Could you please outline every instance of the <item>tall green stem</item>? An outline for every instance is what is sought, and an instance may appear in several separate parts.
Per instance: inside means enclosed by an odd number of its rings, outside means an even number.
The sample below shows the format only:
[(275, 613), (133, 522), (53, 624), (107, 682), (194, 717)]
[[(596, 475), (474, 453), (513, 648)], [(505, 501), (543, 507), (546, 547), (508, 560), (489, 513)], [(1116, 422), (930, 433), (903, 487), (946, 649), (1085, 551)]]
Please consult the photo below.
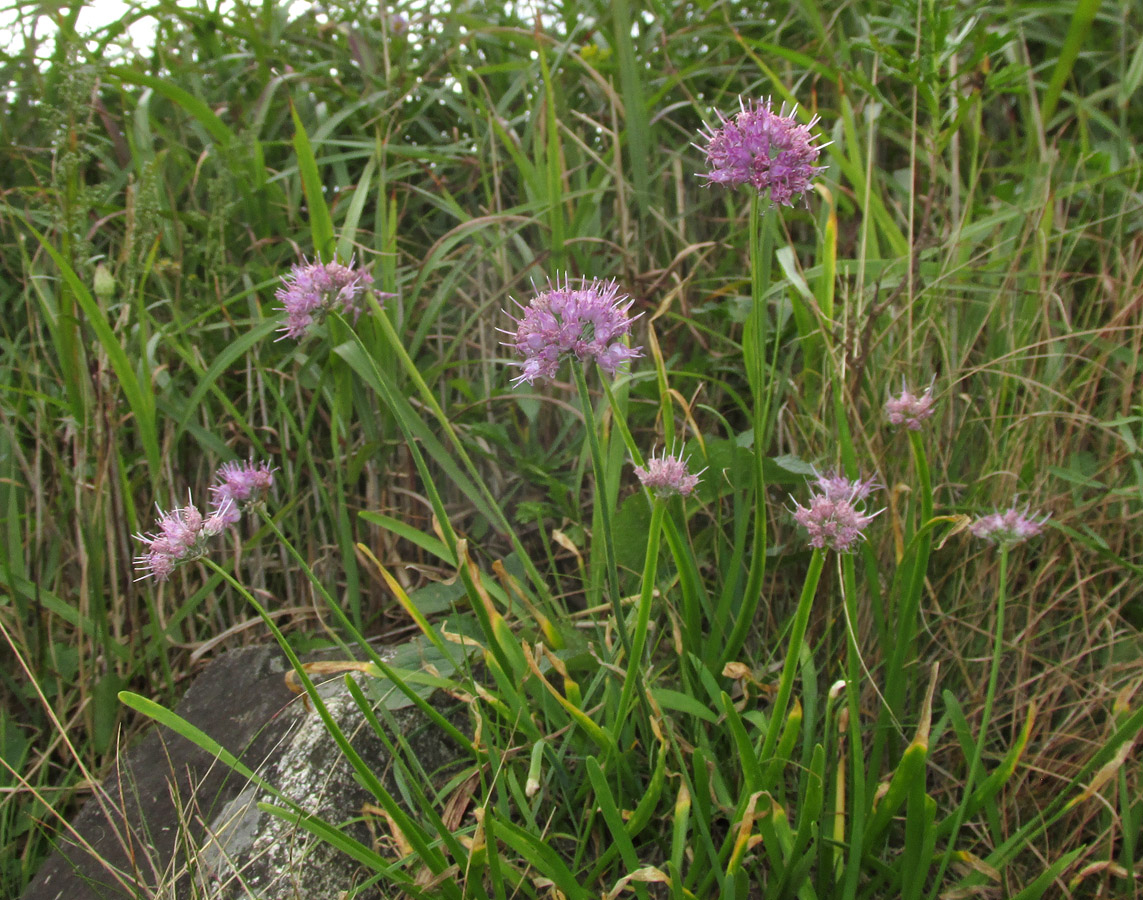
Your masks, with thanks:
[(880, 718), (872, 757), (871, 776), (876, 777), (881, 764), (886, 742), (893, 754), (897, 745), (891, 722), (902, 718), (906, 704), (908, 680), (905, 676), (905, 670), (912, 657), (916, 622), (924, 589), (924, 584), (932, 544), (933, 502), (930, 471), (920, 432), (908, 431), (918, 485), (916, 493), (920, 501), (920, 521), (908, 518), (906, 534), (909, 541), (902, 565), (906, 567), (898, 590), (894, 591), (895, 609), (895, 628), (888, 629), (893, 645), (882, 649), (890, 659), (885, 682), (885, 707)]
[(743, 351), (753, 402), (754, 502), (754, 529), (750, 567), (740, 609), (721, 656), (719, 669), (736, 656), (746, 637), (759, 604), (766, 566), (767, 529), (764, 460), (767, 446), (773, 379), (766, 377), (766, 351), (768, 340), (766, 298), (769, 288), (772, 263), (775, 221), (770, 209), (762, 210), (760, 198), (756, 194), (751, 200), (750, 223), (751, 307), (744, 329)]
[(598, 512), (603, 533), (604, 563), (608, 580), (609, 593), (616, 625), (625, 654), (631, 658), (631, 642), (625, 626), (622, 608), (612, 529), (610, 505), (607, 498), (604, 460), (602, 454), (594, 411), (584, 372), (584, 364), (577, 361), (572, 364), (573, 375), (579, 392), (593, 467), (595, 483), (595, 507)]
[(791, 629), (787, 653), (780, 679), (777, 697), (771, 712), (767, 731), (759, 757), (763, 762), (770, 760), (782, 730), (797, 671), (799, 657), (816, 591), (823, 570), (826, 550), (816, 547), (813, 552)]
[[(618, 741), (634, 692), (643, 672), (643, 653), (645, 648), (656, 577), (661, 531), (666, 508), (665, 500), (655, 499), (653, 503), (643, 575), (635, 628), (631, 643), (631, 655), (627, 662), (626, 673), (617, 717), (615, 723), (615, 734)], [(621, 630), (626, 630), (621, 623)]]
[(863, 737), (860, 715), (861, 686), (863, 681), (858, 630), (857, 594), (854, 555), (846, 554), (841, 557), (847, 642), (846, 685), (849, 742), (852, 761), (851, 817), (849, 825), (850, 836), (845, 873), (845, 888), (840, 896), (855, 897), (861, 868), (865, 822), (865, 767)]
[(1000, 544), (999, 583), (991, 664), (983, 711), (976, 741), (966, 775), (961, 801), (933, 884), (930, 900), (934, 900), (942, 879), (955, 851), (956, 841), (972, 798), (972, 792), (978, 775), (998, 684), (998, 676), (1002, 651), (1005, 619), (1007, 574), (1009, 550), (1008, 544)]

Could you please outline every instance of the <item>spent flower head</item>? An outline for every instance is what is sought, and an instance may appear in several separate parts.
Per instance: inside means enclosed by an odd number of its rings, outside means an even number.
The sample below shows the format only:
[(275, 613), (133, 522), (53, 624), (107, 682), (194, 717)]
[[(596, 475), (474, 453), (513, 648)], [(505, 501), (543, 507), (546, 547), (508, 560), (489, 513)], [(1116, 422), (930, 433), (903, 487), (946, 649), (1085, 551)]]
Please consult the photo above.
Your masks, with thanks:
[(214, 497), (214, 511), (218, 514), (224, 515), (226, 524), (233, 525), (239, 521), (243, 509), (261, 500), (266, 496), (273, 485), (273, 469), (267, 464), (250, 461), (242, 463), (231, 461), (224, 463), (215, 473), (215, 483), (209, 488)]
[(621, 339), (628, 333), (635, 318), (627, 315), (633, 301), (620, 293), (616, 281), (583, 280), (574, 288), (565, 274), (564, 284), (549, 282), (549, 289), (538, 292), (527, 307), (518, 304), (523, 311), (514, 332), (505, 332), (513, 339), (504, 343), (514, 348), (524, 360), (518, 364), (523, 371), (514, 380), (516, 384), (555, 377), (563, 357), (573, 354), (581, 363), (593, 359), (607, 374), (614, 374), (621, 364), (642, 354), (640, 348), (627, 346)]
[(850, 552), (864, 536), (863, 530), (881, 510), (866, 514), (864, 503), (876, 485), (870, 480), (851, 481), (838, 474), (818, 475), (816, 481), (818, 490), (812, 493), (808, 504), (803, 507), (795, 501), (794, 519), (808, 531), (811, 546), (817, 548), (829, 548), (839, 552)]
[(645, 467), (635, 466), (635, 472), (642, 485), (662, 500), (677, 494), (685, 498), (692, 493), (699, 482), (699, 477), (705, 469), (693, 474), (688, 471), (686, 461), (681, 454), (667, 454), (665, 449), (661, 457), (650, 456)]
[(275, 296), (282, 303), (281, 308), (286, 314), (286, 320), (280, 329), (283, 338), (301, 338), (313, 328), (319, 319), (330, 311), (338, 311), (355, 321), (367, 307), (366, 298), (371, 292), (379, 301), (396, 295), (371, 290), (373, 278), (367, 271), (334, 261), (326, 264), (318, 262), (295, 264), (288, 275), (284, 276)]
[(145, 545), (146, 550), (135, 559), (136, 568), (142, 571), (140, 578), (152, 577), (161, 582), (168, 579), (178, 564), (201, 556), (206, 552), (208, 540), (226, 528), (230, 504), (227, 500), (205, 517), (193, 504), (167, 511), (158, 510), (157, 530), (149, 534), (141, 534), (134, 536)]
[(979, 517), (970, 525), (970, 529), (975, 536), (986, 539), (1003, 546), (1010, 546), (1040, 534), (1050, 516), (1046, 514), (1034, 513), (1026, 506), (1021, 510), (1014, 505), (1007, 510)]
[(720, 128), (709, 128), (703, 135), (708, 145), (699, 148), (706, 153), (709, 172), (704, 176), (712, 183), (735, 185), (748, 184), (762, 194), (768, 193), (771, 203), (790, 206), (809, 189), (811, 182), (825, 167), (814, 166), (824, 145), (816, 145), (811, 128), (819, 119), (815, 116), (808, 125), (800, 124), (795, 117), (796, 107), (787, 115), (784, 104), (776, 113), (769, 99), (746, 103), (740, 99), (740, 111), (729, 119), (719, 112)]
[(921, 423), (933, 415), (934, 408), (933, 388), (931, 384), (921, 395), (913, 395), (905, 386), (899, 395), (890, 398), (886, 403), (884, 409), (887, 418), (890, 423), (897, 426), (903, 425), (910, 430), (918, 432), (921, 428)]

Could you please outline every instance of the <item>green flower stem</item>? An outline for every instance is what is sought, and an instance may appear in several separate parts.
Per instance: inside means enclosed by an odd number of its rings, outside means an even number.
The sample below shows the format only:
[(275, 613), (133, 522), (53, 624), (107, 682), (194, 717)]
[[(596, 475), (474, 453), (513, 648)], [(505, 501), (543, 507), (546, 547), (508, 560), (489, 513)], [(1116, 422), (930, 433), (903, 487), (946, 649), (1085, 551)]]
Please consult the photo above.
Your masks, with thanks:
[[(680, 586), (685, 634), (693, 643), (692, 652), (700, 657), (703, 632), (701, 615), (704, 608), (710, 613), (710, 601), (691, 548), (673, 517), (666, 514), (663, 524), (663, 531), (680, 577)], [(613, 413), (613, 422), (621, 437), (635, 466), (644, 467), (645, 462), (623, 416), (619, 414), (612, 390), (607, 381), (602, 382)]]
[(841, 457), (842, 467), (848, 479), (857, 480), (860, 476), (858, 469), (856, 453), (847, 419), (845, 403), (846, 395), (844, 372), (836, 362), (830, 368), (835, 420), (835, 430)]
[(855, 897), (861, 866), (865, 825), (865, 767), (863, 737), (860, 715), (860, 701), (863, 670), (858, 639), (858, 620), (855, 560), (853, 554), (846, 554), (841, 557), (847, 641), (846, 692), (849, 721), (848, 725), (849, 745), (852, 762), (851, 817), (849, 825), (849, 840), (845, 873), (845, 887), (841, 897)]
[[(334, 616), (363, 650), (368, 660), (418, 708), (462, 746), (475, 756), (479, 756), (475, 746), (445, 718), (406, 684), (376, 652), (373, 647), (356, 628), (351, 620), (313, 572), (303, 556), (285, 536), (263, 507), (254, 506), (262, 521), (273, 533), (305, 574), (308, 580), (319, 593)], [(440, 649), (458, 671), (462, 666), (448, 653), (447, 646), (442, 644)], [(337, 634), (333, 632), (333, 637), (348, 657), (353, 655)], [(238, 585), (232, 577), (223, 573), (229, 582)], [(463, 579), (467, 581), (467, 572), (462, 568)], [(248, 593), (238, 584), (239, 590), (248, 597)], [(204, 557), (211, 563), (212, 568), (219, 568), (216, 564)], [(270, 621), (271, 628), (277, 627)], [(255, 602), (255, 609), (261, 610)]]
[(930, 469), (928, 464), (921, 432), (909, 430), (908, 434), (920, 489), (921, 513), (921, 523), (928, 522), (933, 516), (933, 501)]
[(767, 527), (764, 458), (768, 440), (768, 427), (774, 380), (771, 365), (770, 379), (766, 377), (766, 349), (768, 339), (766, 309), (766, 296), (769, 289), (773, 252), (775, 222), (770, 208), (762, 210), (760, 197), (756, 194), (752, 196), (750, 217), (751, 308), (745, 325), (743, 347), (748, 380), (751, 388), (754, 410), (753, 419), (754, 483), (755, 493), (754, 528), (750, 567), (740, 609), (720, 658), (719, 670), (736, 656), (745, 640), (760, 601), (766, 565)]
[(642, 657), (645, 648), (655, 584), (662, 526), (666, 508), (666, 501), (657, 498), (652, 500), (652, 512), (648, 535), (648, 541), (635, 628), (632, 638), (630, 655), (627, 661), (626, 672), (614, 732), (618, 741), (637, 683), (641, 678), (643, 663)]
[(584, 372), (584, 364), (577, 361), (572, 364), (573, 375), (580, 395), (589, 446), (592, 459), (595, 485), (596, 508), (599, 512), (601, 526), (603, 531), (604, 563), (606, 569), (610, 597), (616, 624), (625, 654), (631, 659), (631, 642), (625, 626), (622, 610), (611, 520), (611, 512), (607, 498), (605, 469), (593, 407)]
[(770, 713), (770, 719), (763, 745), (758, 758), (765, 763), (771, 758), (783, 728), (785, 716), (793, 689), (800, 653), (816, 591), (824, 566), (826, 550), (816, 547), (813, 552), (791, 629), (787, 653), (780, 679), (777, 697)]
[(961, 804), (957, 811), (933, 884), (930, 900), (935, 900), (943, 876), (955, 851), (957, 837), (965, 819), (979, 772), (998, 683), (998, 676), (1003, 645), (1006, 602), (1006, 590), (1009, 547), (1006, 543), (1000, 545), (999, 578), (992, 656), (988, 684), (978, 734), (966, 775)]
[[(930, 471), (920, 432), (908, 431), (914, 460), (920, 502), (921, 516), (915, 532), (911, 527), (905, 533), (911, 537), (902, 563), (906, 567), (903, 593), (896, 590), (895, 629), (888, 631), (893, 643), (885, 683), (885, 698), (888, 715), (899, 721), (903, 715), (907, 694), (907, 680), (904, 673), (913, 655), (916, 622), (924, 590), (924, 584), (932, 543), (933, 503)], [(882, 715), (878, 731), (889, 727), (887, 716)], [(886, 736), (892, 746), (896, 745), (895, 736), (891, 733)], [(878, 767), (881, 761), (881, 753), (877, 751), (874, 760)], [(876, 768), (871, 772), (876, 776)], [(876, 749), (880, 751), (880, 742)]]

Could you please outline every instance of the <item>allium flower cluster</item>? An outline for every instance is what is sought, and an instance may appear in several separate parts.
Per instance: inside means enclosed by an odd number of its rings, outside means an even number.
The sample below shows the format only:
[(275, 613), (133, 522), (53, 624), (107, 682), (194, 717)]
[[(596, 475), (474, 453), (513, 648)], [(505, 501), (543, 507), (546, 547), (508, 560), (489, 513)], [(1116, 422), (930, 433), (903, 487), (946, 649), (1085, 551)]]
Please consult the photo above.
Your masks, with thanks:
[(241, 509), (264, 498), (273, 485), (273, 470), (265, 463), (256, 464), (252, 461), (241, 463), (231, 461), (223, 464), (216, 472), (215, 483), (210, 489), (214, 497), (214, 509), (220, 514), (225, 514), (226, 524), (236, 524), (240, 519)]
[(817, 116), (807, 125), (798, 124), (793, 111), (787, 116), (784, 105), (775, 113), (769, 100), (744, 103), (740, 100), (740, 111), (730, 120), (718, 112), (721, 126), (704, 135), (708, 145), (702, 148), (707, 156), (709, 182), (732, 185), (749, 184), (761, 194), (768, 193), (771, 203), (790, 206), (809, 189), (811, 182), (825, 168), (814, 165), (823, 147), (815, 144), (811, 128), (817, 121)]
[(699, 482), (699, 477), (705, 469), (693, 474), (689, 473), (686, 462), (681, 455), (668, 455), (665, 451), (661, 457), (652, 456), (648, 459), (646, 468), (635, 466), (635, 472), (642, 485), (661, 499), (667, 499), (676, 494), (686, 498), (692, 493)]
[(851, 481), (838, 474), (828, 473), (817, 477), (817, 491), (811, 495), (808, 505), (803, 507), (795, 502), (794, 519), (809, 532), (810, 546), (817, 548), (829, 548), (839, 552), (849, 552), (864, 538), (863, 530), (880, 511), (869, 514), (864, 513), (864, 501), (868, 498), (875, 486), (872, 480)]
[(518, 304), (523, 311), (515, 332), (504, 332), (514, 339), (506, 342), (523, 358), (521, 374), (513, 380), (516, 384), (555, 377), (563, 357), (573, 355), (582, 362), (592, 359), (608, 374), (614, 374), (622, 363), (642, 355), (639, 347), (628, 347), (621, 339), (628, 333), (635, 318), (627, 314), (634, 301), (620, 294), (616, 281), (584, 280), (574, 289), (566, 275), (562, 287), (558, 281), (536, 295), (527, 307)]
[(1029, 507), (1019, 510), (1014, 505), (1003, 513), (997, 512), (979, 518), (969, 527), (973, 534), (980, 538), (989, 540), (997, 544), (1010, 546), (1040, 534), (1049, 516), (1030, 512)]
[(215, 484), (210, 488), (214, 501), (206, 517), (192, 504), (166, 512), (160, 509), (156, 533), (135, 535), (146, 546), (146, 551), (135, 559), (136, 567), (142, 571), (140, 578), (153, 577), (160, 582), (167, 580), (178, 564), (200, 557), (208, 551), (208, 540), (239, 521), (242, 509), (262, 499), (273, 485), (273, 470), (265, 464), (227, 462), (216, 471)]
[(153, 576), (158, 582), (166, 581), (179, 563), (202, 556), (206, 551), (207, 540), (225, 529), (230, 503), (225, 503), (206, 518), (193, 504), (163, 512), (160, 508), (156, 532), (146, 535), (140, 534), (135, 537), (147, 547), (146, 552), (135, 558), (136, 568), (143, 570), (140, 579)]
[(887, 419), (891, 424), (899, 426), (903, 425), (910, 430), (919, 431), (924, 420), (932, 416), (934, 409), (934, 400), (931, 385), (919, 396), (910, 393), (907, 388), (903, 389), (900, 395), (890, 398), (886, 403), (884, 408)]
[(354, 323), (366, 307), (365, 299), (371, 292), (380, 300), (395, 295), (371, 290), (373, 278), (367, 271), (337, 262), (323, 264), (315, 262), (294, 265), (288, 275), (284, 276), (276, 295), (287, 318), (280, 330), (283, 338), (301, 338), (315, 325), (319, 317), (332, 310), (337, 310), (352, 318)]

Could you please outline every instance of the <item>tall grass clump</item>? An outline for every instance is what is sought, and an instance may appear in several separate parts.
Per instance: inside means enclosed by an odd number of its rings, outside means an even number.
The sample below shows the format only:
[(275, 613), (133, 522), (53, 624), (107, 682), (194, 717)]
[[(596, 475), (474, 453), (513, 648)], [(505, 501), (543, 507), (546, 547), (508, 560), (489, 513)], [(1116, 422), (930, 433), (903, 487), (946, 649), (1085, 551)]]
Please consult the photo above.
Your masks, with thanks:
[[(426, 897), (944, 897), (1139, 896), (1141, 792), (1136, 742), (1143, 722), (1142, 466), (1143, 220), (1137, 140), (1142, 124), (1140, 22), (1105, 4), (821, 4), (583, 5), (237, 4), (228, 11), (164, 0), (80, 35), (77, 4), (49, 15), (25, 5), (3, 66), (0, 324), (0, 501), (7, 525), (0, 546), (0, 893), (20, 892), (92, 780), (149, 715), (216, 749), (168, 711), (201, 659), (246, 642), (274, 640), (396, 837), (391, 847), (362, 845), (285, 794), (264, 807), (349, 852), (383, 889)], [(327, 711), (302, 657), (330, 645), (413, 701), (459, 748), (461, 768), (441, 780), (398, 751), (399, 799)], [(441, 716), (368, 639), (418, 636), (440, 660), (436, 684), (469, 701), (467, 729)], [(366, 720), (384, 734), (388, 713), (347, 678)], [(460, 828), (445, 825), (444, 805), (460, 789), (473, 791)], [(154, 44), (132, 48), (123, 26), (153, 22)]]

